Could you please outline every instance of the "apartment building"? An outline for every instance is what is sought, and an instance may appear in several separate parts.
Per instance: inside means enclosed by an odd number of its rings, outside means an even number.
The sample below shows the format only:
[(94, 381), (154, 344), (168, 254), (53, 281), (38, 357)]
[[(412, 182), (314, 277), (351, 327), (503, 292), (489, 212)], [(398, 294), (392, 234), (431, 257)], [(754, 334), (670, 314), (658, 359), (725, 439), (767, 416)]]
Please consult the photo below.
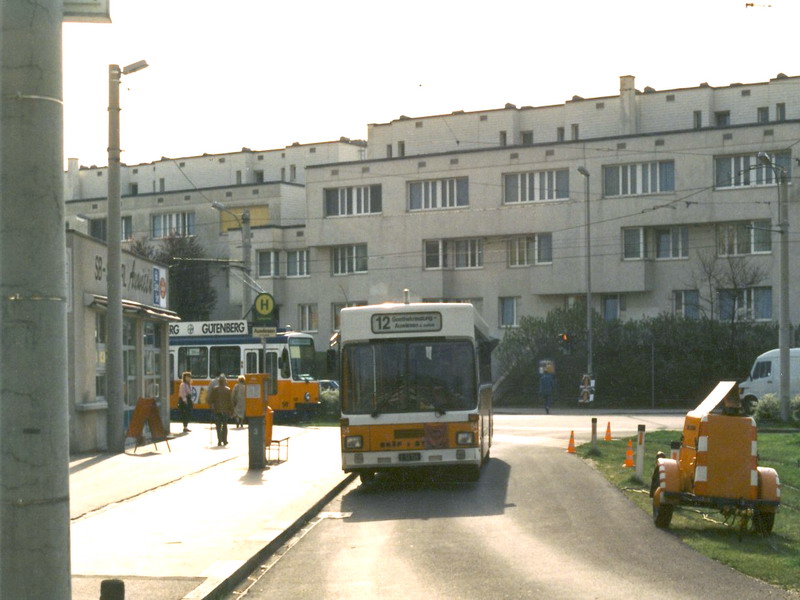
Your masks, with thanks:
[[(122, 232), (123, 242), (144, 238), (155, 243), (174, 232), (196, 236), (212, 262), (212, 283), (218, 292), (217, 308), (212, 318), (238, 318), (242, 316), (243, 276), (242, 213), (246, 208), (250, 214), (252, 237), (261, 246), (292, 245), (283, 241), (283, 231), (303, 230), (305, 220), (304, 170), (311, 164), (360, 161), (365, 155), (365, 142), (343, 138), (337, 141), (308, 144), (296, 143), (281, 149), (258, 151), (245, 148), (238, 152), (177, 158), (163, 158), (152, 163), (122, 166), (120, 171)], [(106, 240), (108, 167), (81, 167), (77, 159), (69, 159), (65, 180), (66, 219), (70, 228)], [(212, 207), (215, 202), (225, 208), (221, 211)]]
[[(123, 167), (123, 232), (156, 239), (172, 230), (197, 235), (211, 256), (242, 264), (241, 210), (248, 207), (251, 217), (252, 274), (256, 287), (275, 296), (281, 323), (316, 334), (319, 349), (338, 326), (338, 312), (343, 306), (403, 299), (404, 288), (417, 300), (460, 300), (474, 302), (499, 337), (525, 315), (542, 315), (585, 298), (587, 255), (590, 261), (594, 308), (606, 319), (630, 319), (670, 312), (690, 318), (701, 317), (777, 320), (780, 174), (788, 178), (790, 265), (800, 265), (800, 217), (792, 182), (800, 133), (800, 78), (780, 75), (766, 82), (715, 87), (707, 84), (672, 90), (637, 89), (634, 76), (621, 76), (619, 95), (594, 98), (575, 97), (561, 105), (537, 107), (507, 105), (500, 109), (398, 119), (368, 126), (368, 143), (345, 140), (276, 150), (162, 160), (148, 165)], [(104, 169), (71, 166), (67, 176), (67, 215), (78, 230), (77, 215), (89, 216), (89, 228), (103, 228), (105, 208)], [(237, 318), (241, 313), (241, 281), (228, 271), (215, 280), (220, 303), (214, 318)], [(791, 307), (791, 322), (800, 321), (800, 305)], [(789, 292), (796, 298), (800, 285), (795, 277)], [(212, 201), (224, 204), (228, 212), (214, 211)]]
[[(308, 269), (305, 289), (293, 292), (299, 323), (326, 338), (336, 329), (338, 310), (345, 305), (402, 299), (405, 287), (416, 300), (461, 300), (475, 302), (498, 336), (525, 315), (541, 315), (585, 297), (587, 254), (591, 255), (593, 306), (605, 319), (636, 318), (670, 312), (693, 318), (704, 314), (719, 318), (774, 320), (778, 313), (778, 176), (784, 171), (788, 179), (791, 264), (798, 265), (798, 212), (791, 182), (800, 130), (799, 78), (781, 75), (767, 82), (714, 87), (704, 84), (687, 89), (637, 91), (633, 76), (621, 76), (619, 96), (595, 98), (574, 97), (563, 105), (540, 107), (506, 105), (503, 109), (412, 118), (403, 116), (391, 123), (370, 125), (365, 161), (309, 166), (306, 174)], [(800, 305), (791, 308), (792, 323), (800, 320)], [(793, 298), (800, 290), (796, 278), (790, 283)], [(764, 164), (756, 157), (767, 152), (771, 163)], [(587, 253), (587, 215), (590, 235)]]

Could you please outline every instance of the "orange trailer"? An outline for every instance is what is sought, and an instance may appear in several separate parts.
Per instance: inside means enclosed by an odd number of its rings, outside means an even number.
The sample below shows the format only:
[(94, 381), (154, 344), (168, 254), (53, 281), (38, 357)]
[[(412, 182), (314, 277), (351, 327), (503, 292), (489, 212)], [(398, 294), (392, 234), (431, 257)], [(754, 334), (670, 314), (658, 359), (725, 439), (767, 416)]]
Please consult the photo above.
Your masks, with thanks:
[[(772, 531), (775, 514), (780, 504), (780, 481), (775, 469), (758, 466), (757, 428), (754, 420), (748, 416), (742, 416), (737, 394), (731, 392), (737, 383), (733, 381), (722, 381), (697, 408), (686, 414), (678, 458), (668, 458), (659, 452), (650, 490), (655, 525), (660, 528), (668, 528), (675, 507), (681, 505), (708, 507), (719, 510), (726, 518), (739, 519), (743, 531), (750, 520), (758, 533), (767, 534)], [(722, 402), (722, 413), (712, 413)]]

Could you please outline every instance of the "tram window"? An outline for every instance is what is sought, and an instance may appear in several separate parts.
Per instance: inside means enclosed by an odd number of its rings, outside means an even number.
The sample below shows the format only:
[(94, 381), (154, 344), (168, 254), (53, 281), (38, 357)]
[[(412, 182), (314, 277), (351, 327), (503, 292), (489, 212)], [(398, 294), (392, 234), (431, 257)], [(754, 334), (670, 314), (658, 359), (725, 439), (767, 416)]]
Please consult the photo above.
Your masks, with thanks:
[(220, 374), (224, 374), (229, 378), (238, 376), (241, 371), (241, 352), (239, 346), (219, 346), (211, 348), (210, 363), (211, 373), (215, 376)]
[(177, 373), (181, 373), (187, 371), (191, 372), (192, 378), (197, 379), (209, 378), (208, 361), (208, 348), (204, 347), (198, 347), (188, 346), (178, 348), (178, 368)]
[(279, 364), (281, 377), (284, 379), (290, 378), (290, 363), (288, 350), (284, 349), (281, 355), (280, 363)]
[(247, 351), (245, 355), (245, 373), (257, 373), (261, 372), (258, 363), (259, 351)]

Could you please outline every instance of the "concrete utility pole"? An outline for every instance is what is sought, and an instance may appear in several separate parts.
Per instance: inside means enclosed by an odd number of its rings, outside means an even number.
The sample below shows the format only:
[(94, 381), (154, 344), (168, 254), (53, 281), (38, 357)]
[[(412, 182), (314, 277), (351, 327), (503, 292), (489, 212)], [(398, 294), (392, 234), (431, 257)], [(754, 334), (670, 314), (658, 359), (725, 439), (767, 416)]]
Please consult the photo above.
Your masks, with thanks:
[(790, 416), (790, 345), (789, 286), (789, 258), (788, 239), (789, 229), (788, 196), (788, 181), (786, 169), (778, 166), (770, 155), (764, 152), (758, 152), (757, 159), (760, 163), (772, 170), (778, 185), (779, 269), (779, 396), (781, 420), (788, 421)]
[(2, 36), (0, 40), (1, 88), (0, 185), (0, 598), (71, 598), (69, 526), (69, 443), (67, 391), (67, 312), (66, 248), (63, 193), (62, 0), (38, 0), (34, 3), (1, 1)]
[(243, 269), (243, 274), (242, 281), (243, 285), (242, 294), (242, 318), (245, 319), (253, 304), (252, 296), (251, 257), (252, 252), (251, 245), (250, 213), (248, 208), (243, 209), (241, 215), (241, 220), (237, 214), (226, 208), (225, 204), (215, 201), (211, 203), (211, 207), (220, 212), (225, 212), (232, 216), (240, 226), (242, 235)]
[(107, 363), (106, 367), (107, 403), (107, 444), (109, 452), (124, 453), (125, 441), (124, 414), (125, 410), (123, 348), (123, 316), (122, 293), (121, 250), (122, 231), (121, 222), (120, 156), (120, 104), (119, 91), (121, 76), (132, 73), (147, 67), (147, 62), (142, 60), (122, 68), (115, 64), (109, 65), (108, 148), (108, 183), (107, 236)]

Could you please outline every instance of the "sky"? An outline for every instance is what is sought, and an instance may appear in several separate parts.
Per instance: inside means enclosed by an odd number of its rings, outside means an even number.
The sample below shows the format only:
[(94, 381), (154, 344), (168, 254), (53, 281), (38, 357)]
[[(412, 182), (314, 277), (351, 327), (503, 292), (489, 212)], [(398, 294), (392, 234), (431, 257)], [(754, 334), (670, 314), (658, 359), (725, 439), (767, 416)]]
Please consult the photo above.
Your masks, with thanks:
[(110, 0), (112, 24), (63, 24), (64, 158), (78, 158), (82, 166), (107, 165), (108, 129), (108, 64), (127, 65), (143, 59), (151, 66), (121, 79), (121, 160), (128, 165), (196, 155), (281, 148), (293, 144), (367, 138), (367, 123), (386, 123), (403, 115), (411, 117), (500, 108), (509, 102), (521, 107), (561, 104), (577, 95), (587, 98), (618, 95), (620, 75), (635, 75), (637, 90), (649, 86), (658, 90), (694, 87), (705, 81), (713, 86), (766, 81), (780, 73), (800, 75), (795, 39), (800, 7), (798, 0), (768, 0), (748, 6), (746, 0), (403, 0)]

